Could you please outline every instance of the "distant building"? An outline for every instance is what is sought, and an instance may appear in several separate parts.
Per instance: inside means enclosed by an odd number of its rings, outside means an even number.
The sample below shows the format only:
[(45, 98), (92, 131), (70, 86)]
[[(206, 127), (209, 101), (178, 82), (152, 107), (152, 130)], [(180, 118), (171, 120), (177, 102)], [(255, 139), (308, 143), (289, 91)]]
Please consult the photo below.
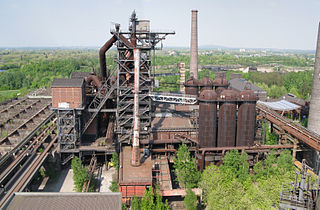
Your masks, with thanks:
[(267, 93), (266, 91), (251, 83), (245, 79), (243, 78), (239, 78), (239, 75), (236, 75), (232, 76), (231, 74), (230, 78), (233, 78), (229, 80), (230, 86), (233, 89), (239, 92), (240, 92), (246, 88), (246, 87), (254, 91), (254, 93), (258, 95), (259, 100), (265, 101), (266, 99)]
[(258, 71), (257, 67), (254, 67), (250, 66), (252, 67), (248, 67), (242, 72), (246, 73), (251, 72), (257, 72)]

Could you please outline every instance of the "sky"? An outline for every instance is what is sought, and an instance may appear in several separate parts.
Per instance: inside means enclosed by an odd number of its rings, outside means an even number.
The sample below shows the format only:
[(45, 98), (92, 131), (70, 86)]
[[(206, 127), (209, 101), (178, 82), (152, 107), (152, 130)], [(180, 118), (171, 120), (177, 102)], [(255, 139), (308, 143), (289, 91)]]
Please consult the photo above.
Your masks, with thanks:
[(122, 30), (127, 30), (130, 16), (134, 9), (139, 19), (150, 19), (152, 30), (174, 30), (177, 34), (167, 37), (163, 44), (168, 47), (190, 47), (191, 9), (198, 9), (198, 20), (199, 46), (217, 45), (235, 48), (268, 48), (314, 50), (316, 45), (316, 39), (320, 15), (320, 0), (314, 0), (111, 0), (0, 0), (0, 47), (57, 47), (88, 46), (96, 47), (101, 46), (111, 37), (109, 29), (114, 28), (114, 23), (120, 23)]

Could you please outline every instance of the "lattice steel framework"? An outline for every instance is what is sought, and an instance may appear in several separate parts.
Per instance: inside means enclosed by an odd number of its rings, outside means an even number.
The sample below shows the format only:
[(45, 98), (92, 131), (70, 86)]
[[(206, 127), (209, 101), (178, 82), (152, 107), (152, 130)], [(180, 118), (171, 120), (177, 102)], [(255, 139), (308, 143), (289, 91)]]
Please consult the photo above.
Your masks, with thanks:
[(58, 109), (57, 111), (58, 125), (58, 139), (60, 150), (61, 151), (63, 151), (76, 148), (76, 142), (79, 138), (80, 139), (81, 134), (80, 131), (79, 133), (81, 124), (80, 123), (80, 117), (77, 113), (75, 109), (66, 110), (62, 109)]
[(117, 75), (117, 95), (116, 130), (119, 142), (125, 142), (130, 143), (132, 138), (133, 130), (134, 83), (134, 57), (133, 50), (136, 48), (140, 49), (140, 58), (139, 102), (140, 137), (140, 140), (149, 139), (149, 136), (151, 124), (151, 101), (150, 94), (153, 88), (153, 80), (151, 76), (151, 51), (155, 49), (156, 44), (165, 39), (166, 35), (173, 34), (175, 32), (150, 32), (150, 30), (146, 30), (142, 31), (137, 29), (136, 27), (139, 22), (136, 17), (135, 13), (133, 13), (130, 20), (129, 32), (114, 31), (110, 32), (117, 37), (117, 44), (118, 55), (115, 59), (118, 68)]

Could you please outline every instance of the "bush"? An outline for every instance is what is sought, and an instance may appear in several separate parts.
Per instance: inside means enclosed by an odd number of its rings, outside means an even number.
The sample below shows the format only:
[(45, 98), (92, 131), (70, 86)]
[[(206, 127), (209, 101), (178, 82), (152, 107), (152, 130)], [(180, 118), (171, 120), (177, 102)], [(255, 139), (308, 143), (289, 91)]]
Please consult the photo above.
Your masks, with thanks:
[(191, 188), (187, 188), (186, 193), (186, 195), (184, 199), (184, 203), (187, 210), (196, 210), (197, 208), (197, 197), (193, 191), (192, 192)]
[(177, 157), (174, 158), (174, 164), (175, 172), (177, 176), (177, 179), (182, 187), (186, 188), (188, 187), (192, 188), (197, 187), (197, 185), (201, 177), (201, 173), (198, 171), (196, 163), (194, 158), (191, 158), (190, 153), (187, 146), (183, 143), (181, 144), (177, 153)]
[(119, 187), (117, 182), (116, 181), (112, 181), (111, 184), (112, 185), (108, 188), (113, 192), (118, 192), (119, 191)]
[(113, 165), (113, 166), (117, 171), (119, 168), (119, 157), (118, 153), (114, 152), (112, 155), (111, 161)]
[(89, 180), (88, 176), (88, 172), (87, 168), (86, 168), (82, 165), (81, 161), (78, 157), (74, 157), (71, 164), (73, 171), (73, 177), (75, 189), (77, 192), (81, 192), (82, 190), (83, 184)]

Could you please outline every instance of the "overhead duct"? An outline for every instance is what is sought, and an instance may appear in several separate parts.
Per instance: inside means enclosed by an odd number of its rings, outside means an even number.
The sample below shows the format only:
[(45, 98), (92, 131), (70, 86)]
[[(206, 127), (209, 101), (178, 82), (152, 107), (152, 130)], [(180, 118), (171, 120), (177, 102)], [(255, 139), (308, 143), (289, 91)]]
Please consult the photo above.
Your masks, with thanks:
[(198, 41), (197, 16), (198, 11), (196, 10), (192, 10), (192, 14), (191, 33), (191, 37), (190, 56), (190, 76), (192, 76), (196, 79), (198, 80)]
[(112, 36), (100, 49), (99, 53), (100, 65), (100, 71), (102, 80), (105, 80), (107, 78), (106, 59), (105, 53), (112, 47), (113, 43), (117, 41), (117, 40), (116, 36)]

